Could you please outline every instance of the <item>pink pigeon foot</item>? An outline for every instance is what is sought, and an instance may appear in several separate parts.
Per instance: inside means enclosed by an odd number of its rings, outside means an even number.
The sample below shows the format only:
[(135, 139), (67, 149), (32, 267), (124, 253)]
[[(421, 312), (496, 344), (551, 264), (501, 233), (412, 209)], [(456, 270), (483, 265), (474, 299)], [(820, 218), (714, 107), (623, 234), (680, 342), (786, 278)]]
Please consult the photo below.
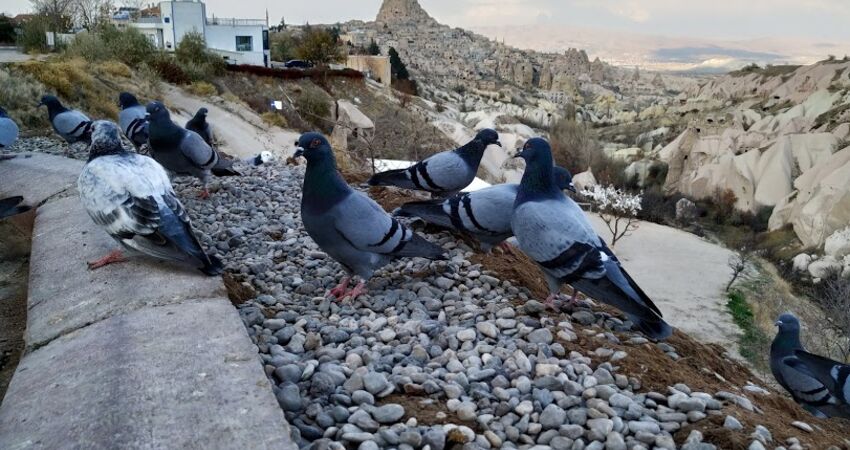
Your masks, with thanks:
[(362, 281), (356, 285), (355, 288), (350, 291), (346, 294), (346, 297), (350, 297), (353, 300), (357, 298), (359, 296), (367, 292), (367, 288), (365, 287), (365, 283), (366, 282)]
[(557, 309), (555, 303), (555, 299), (558, 298), (558, 294), (553, 293), (548, 296), (544, 302), (545, 306), (552, 309)]
[(121, 250), (115, 250), (107, 255), (95, 261), (87, 262), (89, 270), (94, 270), (105, 266), (110, 264), (122, 262), (126, 261), (126, 257), (125, 259)]
[(199, 193), (198, 198), (201, 199), (208, 199), (210, 196), (210, 194), (207, 188), (205, 188)]
[(350, 281), (350, 277), (344, 277), (337, 286), (331, 289), (325, 297), (333, 297), (338, 300), (343, 299), (348, 288)]
[(498, 246), (503, 252), (510, 255), (514, 255), (513, 246), (511, 246), (508, 242), (504, 241), (500, 243), (499, 242)]

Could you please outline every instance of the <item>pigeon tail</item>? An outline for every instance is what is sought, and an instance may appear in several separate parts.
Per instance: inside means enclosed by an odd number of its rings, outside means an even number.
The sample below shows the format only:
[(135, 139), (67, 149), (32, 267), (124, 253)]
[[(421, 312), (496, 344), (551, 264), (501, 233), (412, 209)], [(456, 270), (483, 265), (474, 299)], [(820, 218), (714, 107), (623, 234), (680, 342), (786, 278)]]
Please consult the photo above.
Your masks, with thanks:
[(409, 178), (408, 169), (397, 169), (374, 174), (368, 181), (369, 186), (395, 186), (410, 189), (417, 189)]
[(205, 274), (209, 276), (215, 276), (220, 275), (223, 271), (224, 267), (222, 261), (218, 258), (212, 255), (208, 255), (208, 259), (204, 261), (204, 266), (199, 269)]
[(396, 215), (404, 217), (417, 217), (422, 219), (429, 223), (437, 225), (445, 228), (456, 229), (449, 215), (444, 211), (443, 207), (444, 199), (429, 200), (410, 202), (404, 204), (395, 211)]
[(234, 169), (233, 168), (233, 161), (222, 158), (219, 158), (218, 163), (211, 169), (211, 173), (216, 176), (220, 177), (231, 176), (242, 176), (242, 174)]
[(850, 397), (845, 398), (844, 387), (848, 385), (848, 377), (850, 377), (850, 365), (846, 365), (828, 358), (810, 353), (804, 350), (796, 350), (793, 354), (808, 368), (811, 375), (826, 386), (831, 393), (845, 402), (850, 402)]
[(446, 260), (445, 251), (442, 247), (429, 241), (414, 232), (412, 238), (391, 253), (392, 256), (403, 257), (420, 257), (435, 260)]
[(664, 340), (672, 335), (673, 328), (662, 319), (650, 320), (627, 314), (628, 318), (633, 322), (635, 327), (639, 330), (646, 336), (657, 341)]

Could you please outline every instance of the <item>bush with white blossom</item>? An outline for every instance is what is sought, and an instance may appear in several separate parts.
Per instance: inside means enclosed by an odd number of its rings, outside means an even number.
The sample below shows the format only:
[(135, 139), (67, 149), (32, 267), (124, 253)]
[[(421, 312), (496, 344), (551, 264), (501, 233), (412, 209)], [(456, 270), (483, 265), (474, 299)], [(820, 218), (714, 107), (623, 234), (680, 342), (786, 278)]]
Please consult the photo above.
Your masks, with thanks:
[(615, 246), (619, 240), (638, 228), (639, 222), (637, 216), (641, 209), (642, 194), (632, 194), (610, 186), (594, 185), (581, 191), (580, 194), (594, 203), (602, 219), (612, 234), (611, 247)]

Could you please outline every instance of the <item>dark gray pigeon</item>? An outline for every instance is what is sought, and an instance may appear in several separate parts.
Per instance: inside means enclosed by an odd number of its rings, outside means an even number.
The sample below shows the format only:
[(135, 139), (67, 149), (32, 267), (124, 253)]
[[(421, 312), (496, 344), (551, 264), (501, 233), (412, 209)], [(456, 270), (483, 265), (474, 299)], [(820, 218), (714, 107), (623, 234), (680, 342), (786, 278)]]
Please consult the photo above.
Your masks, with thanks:
[[(306, 231), (322, 250), (341, 264), (348, 275), (329, 294), (339, 299), (349, 296), (353, 299), (365, 291), (365, 281), (372, 277), (373, 272), (397, 257), (420, 257), (432, 259), (443, 259), (444, 250), (408, 229), (384, 211), (377, 203), (361, 192), (353, 190), (338, 173), (333, 152), (326, 138), (318, 133), (306, 133), (300, 137), (295, 156), (305, 156), (307, 163), (302, 192), (301, 216)], [(362, 279), (353, 290), (346, 292), (352, 275)]]
[(824, 384), (833, 396), (846, 405), (850, 405), (850, 365), (841, 363), (830, 359), (801, 350), (796, 350), (795, 355), (802, 363), (806, 365), (819, 381)]
[(850, 406), (832, 394), (829, 388), (819, 377), (824, 375), (818, 366), (811, 366), (797, 356), (796, 352), (805, 350), (800, 341), (800, 324), (797, 318), (789, 313), (780, 315), (776, 324), (778, 332), (771, 345), (770, 356), (770, 365), (772, 373), (777, 381), (792, 397), (797, 403), (817, 417), (839, 417), (850, 418)]
[(198, 133), (204, 140), (207, 144), (214, 148), (214, 138), (211, 127), (207, 121), (208, 109), (201, 107), (196, 113), (186, 124), (185, 129)]
[(476, 134), (475, 138), (460, 148), (435, 154), (405, 169), (390, 170), (373, 175), (367, 183), (372, 186), (394, 186), (408, 189), (426, 191), (431, 193), (438, 197), (446, 197), (457, 193), (470, 184), (474, 179), (486, 148), (490, 145), (501, 145), (498, 139), (498, 133), (491, 129), (483, 129)]
[(584, 213), (574, 201), (565, 196), (554, 182), (552, 154), (548, 142), (540, 138), (533, 138), (528, 141), (518, 155), (526, 161), (526, 168), (517, 193), (511, 220), (512, 227), (520, 248), (542, 268), (551, 292), (546, 301), (551, 305), (559, 294), (561, 284), (566, 283), (588, 296), (618, 308), (646, 335), (653, 339), (664, 339), (672, 335), (672, 329), (662, 318), (661, 312), (622, 267), (617, 259), (595, 232)]
[(11, 147), (17, 140), (19, 133), (19, 129), (16, 123), (8, 115), (5, 109), (0, 106), (0, 149)]
[[(126, 151), (121, 144), (118, 126), (110, 121), (95, 121), (89, 159), (78, 179), (78, 185), (81, 201), (91, 218), (126, 249), (137, 251), (157, 258), (176, 261), (191, 265), (211, 276), (220, 274), (223, 269), (221, 262), (203, 250), (194, 232), (188, 215), (175, 194), (165, 170), (154, 160), (146, 156)], [(90, 270), (124, 260), (121, 250), (116, 250), (100, 260), (89, 263)]]
[(46, 106), (48, 110), (49, 119), (54, 129), (67, 143), (72, 144), (80, 141), (90, 143), (92, 120), (80, 111), (66, 108), (61, 103), (55, 96), (49, 95), (44, 95), (38, 106)]
[(188, 175), (201, 179), (203, 187), (200, 197), (205, 198), (209, 197), (207, 186), (211, 173), (217, 176), (236, 176), (241, 175), (232, 168), (232, 161), (225, 160), (196, 133), (180, 127), (171, 120), (169, 112), (161, 102), (151, 102), (146, 106), (149, 122), (148, 128), (151, 156), (166, 169), (179, 175)]
[[(512, 211), (519, 184), (500, 184), (472, 192), (457, 194), (446, 199), (439, 199), (406, 203), (396, 211), (396, 215), (407, 217), (418, 217), (429, 223), (457, 231), (468, 233), (480, 242), (482, 251), (489, 251), (493, 246), (501, 244), (513, 235), (511, 227), (511, 216), (507, 211)], [(575, 192), (571, 174), (565, 169), (557, 166), (554, 168), (555, 184), (560, 189), (565, 189)]]
[(145, 107), (139, 103), (135, 96), (126, 92), (122, 92), (119, 96), (119, 105), (121, 108), (119, 115), (119, 124), (123, 133), (133, 144), (138, 151), (143, 145), (148, 143), (148, 126), (147, 113)]
[(15, 196), (6, 198), (0, 199), (0, 219), (13, 216), (27, 211), (31, 209), (29, 206), (24, 205), (20, 205), (23, 201), (23, 196)]

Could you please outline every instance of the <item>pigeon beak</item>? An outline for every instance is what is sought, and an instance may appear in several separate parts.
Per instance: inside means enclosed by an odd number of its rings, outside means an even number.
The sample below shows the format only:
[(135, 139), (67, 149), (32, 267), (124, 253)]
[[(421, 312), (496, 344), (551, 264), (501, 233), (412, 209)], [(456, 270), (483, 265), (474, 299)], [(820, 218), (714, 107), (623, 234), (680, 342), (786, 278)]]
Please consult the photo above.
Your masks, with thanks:
[(780, 326), (784, 323), (781, 321), (776, 321), (774, 325), (776, 326)]
[(494, 144), (500, 147), (503, 147), (500, 141), (497, 140)]
[(578, 193), (577, 192), (576, 188), (573, 183), (571, 183), (565, 188), (569, 191), (574, 193)]
[(521, 149), (517, 149), (515, 155), (514, 153), (513, 158), (518, 158), (522, 157), (522, 151), (524, 151), (520, 148)]
[(303, 147), (296, 147), (294, 155), (294, 157), (301, 157), (304, 155), (304, 151), (305, 151)]

